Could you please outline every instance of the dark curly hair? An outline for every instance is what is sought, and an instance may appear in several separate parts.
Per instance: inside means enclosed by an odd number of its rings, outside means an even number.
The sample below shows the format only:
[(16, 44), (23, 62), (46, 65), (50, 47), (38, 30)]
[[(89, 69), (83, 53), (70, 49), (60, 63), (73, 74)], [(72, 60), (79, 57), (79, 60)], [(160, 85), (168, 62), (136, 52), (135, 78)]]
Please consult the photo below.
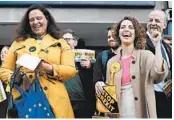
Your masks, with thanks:
[(27, 10), (20, 23), (18, 26), (17, 30), (16, 31), (17, 35), (15, 39), (18, 41), (27, 39), (29, 37), (35, 37), (36, 35), (32, 32), (29, 22), (29, 15), (30, 11), (37, 9), (41, 11), (45, 16), (48, 22), (47, 29), (47, 33), (51, 35), (53, 37), (57, 39), (61, 38), (60, 37), (60, 30), (58, 26), (57, 26), (55, 21), (54, 19), (48, 10), (42, 5), (33, 5), (31, 6), (30, 6), (28, 10)]
[(141, 25), (139, 23), (135, 18), (127, 16), (125, 16), (118, 24), (115, 30), (116, 31), (115, 35), (118, 43), (119, 44), (121, 45), (121, 41), (119, 36), (119, 32), (121, 24), (124, 20), (128, 20), (131, 21), (134, 27), (135, 31), (135, 36), (134, 45), (135, 49), (144, 49), (146, 45), (146, 35), (145, 28)]

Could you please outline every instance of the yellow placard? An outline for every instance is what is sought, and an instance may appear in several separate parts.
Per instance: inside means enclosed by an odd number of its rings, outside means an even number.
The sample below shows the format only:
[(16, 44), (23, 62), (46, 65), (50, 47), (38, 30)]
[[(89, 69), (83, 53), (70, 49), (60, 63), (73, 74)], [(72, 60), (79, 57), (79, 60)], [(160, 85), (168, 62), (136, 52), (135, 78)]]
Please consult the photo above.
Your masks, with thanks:
[(102, 94), (97, 94), (97, 102), (96, 107), (99, 112), (108, 113), (119, 113), (118, 106), (117, 100), (118, 102), (116, 95), (116, 88), (115, 86), (111, 86), (107, 85), (103, 87), (103, 91)]

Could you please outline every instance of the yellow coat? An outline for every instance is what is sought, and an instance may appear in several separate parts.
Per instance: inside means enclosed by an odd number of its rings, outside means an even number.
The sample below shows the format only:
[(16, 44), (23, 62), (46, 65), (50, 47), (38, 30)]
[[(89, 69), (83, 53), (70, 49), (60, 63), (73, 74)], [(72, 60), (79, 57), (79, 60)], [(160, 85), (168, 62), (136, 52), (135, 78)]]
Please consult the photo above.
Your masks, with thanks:
[[(48, 34), (46, 35), (45, 35), (40, 44), (34, 39), (33, 38), (29, 38), (24, 41), (17, 42), (17, 41), (13, 42), (6, 57), (2, 66), (0, 69), (0, 79), (7, 84), (10, 80), (10, 78), (15, 68), (15, 63), (18, 58), (25, 53), (28, 53), (39, 57), (47, 62), (53, 66), (54, 74), (53, 76), (48, 76), (46, 73), (39, 76), (39, 80), (42, 87), (48, 99), (56, 118), (73, 118), (74, 116), (71, 104), (65, 87), (62, 81), (64, 81), (69, 79), (73, 77), (76, 73), (76, 71), (74, 61), (74, 55), (71, 49), (67, 43), (63, 39), (59, 39), (59, 40), (55, 39)], [(33, 71), (24, 68), (21, 70), (27, 72), (27, 76), (29, 77), (30, 81), (34, 80), (34, 75)], [(12, 93), (13, 97), (16, 98), (20, 96), (20, 93), (14, 89), (13, 88)], [(29, 50), (32, 46), (36, 46), (36, 51), (32, 52)], [(61, 81), (57, 79), (62, 76), (63, 80)]]

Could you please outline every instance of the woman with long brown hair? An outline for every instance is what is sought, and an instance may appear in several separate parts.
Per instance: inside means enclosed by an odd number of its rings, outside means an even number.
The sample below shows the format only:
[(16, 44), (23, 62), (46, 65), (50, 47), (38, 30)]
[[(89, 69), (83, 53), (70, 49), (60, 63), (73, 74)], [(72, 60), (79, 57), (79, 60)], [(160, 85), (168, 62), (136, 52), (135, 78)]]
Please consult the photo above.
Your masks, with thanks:
[[(32, 5), (26, 12), (21, 22), (17, 31), (17, 36), (15, 40), (11, 46), (2, 66), (0, 69), (0, 77), (4, 83), (9, 84), (11, 76), (12, 76), (15, 70), (19, 65), (15, 63), (19, 58), (25, 54), (38, 57), (41, 61), (38, 67), (37, 66), (37, 71), (29, 69), (25, 67), (22, 67), (21, 72), (19, 72), (18, 76), (15, 82), (24, 90), (29, 90), (24, 86), (24, 82), (19, 81), (23, 77), (21, 73), (25, 73), (28, 78), (31, 85), (37, 76), (39, 82), (43, 92), (48, 100), (51, 110), (56, 118), (74, 118), (74, 116), (68, 95), (68, 94), (64, 85), (63, 82), (73, 77), (76, 73), (76, 68), (75, 68), (73, 52), (69, 46), (60, 36), (60, 31), (54, 19), (50, 13), (44, 6), (40, 5)], [(16, 88), (12, 88), (12, 95), (14, 100), (18, 99), (22, 96), (20, 92)], [(26, 61), (29, 65), (33, 65), (32, 61), (28, 60)], [(30, 114), (26, 114), (26, 115), (21, 117), (30, 118)], [(50, 117), (50, 112), (44, 115)], [(44, 108), (45, 112), (48, 108)], [(29, 113), (33, 110), (29, 109)], [(40, 103), (38, 107), (42, 106)], [(38, 99), (37, 97), (32, 99)]]

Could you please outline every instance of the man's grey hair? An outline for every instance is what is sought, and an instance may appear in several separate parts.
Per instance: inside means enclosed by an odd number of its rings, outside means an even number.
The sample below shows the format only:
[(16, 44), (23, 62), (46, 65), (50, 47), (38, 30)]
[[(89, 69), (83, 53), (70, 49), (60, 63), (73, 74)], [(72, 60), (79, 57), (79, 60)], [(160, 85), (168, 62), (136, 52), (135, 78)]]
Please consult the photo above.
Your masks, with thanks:
[(72, 29), (67, 29), (62, 32), (62, 36), (67, 33), (73, 34), (72, 35), (75, 41), (76, 39), (78, 42), (79, 38), (79, 36), (78, 38), (76, 34)]
[(163, 15), (164, 19), (164, 23), (167, 23), (167, 19), (166, 14), (163, 10), (157, 9), (156, 9), (152, 11), (148, 14), (148, 17), (151, 13), (156, 12), (162, 13), (160, 14)]

